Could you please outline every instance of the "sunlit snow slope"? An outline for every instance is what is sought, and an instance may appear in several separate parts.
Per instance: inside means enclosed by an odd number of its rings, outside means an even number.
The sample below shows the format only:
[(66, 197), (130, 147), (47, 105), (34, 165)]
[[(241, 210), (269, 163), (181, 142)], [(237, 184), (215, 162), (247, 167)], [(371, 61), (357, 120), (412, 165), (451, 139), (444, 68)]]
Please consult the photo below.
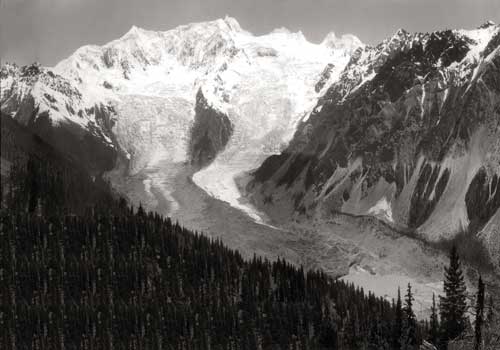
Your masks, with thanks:
[[(320, 44), (313, 44), (307, 41), (302, 34), (280, 29), (264, 36), (255, 36), (241, 29), (235, 19), (227, 18), (214, 21), (187, 25), (165, 32), (148, 31), (134, 27), (122, 37), (103, 46), (84, 46), (51, 70), (40, 67), (42, 77), (49, 72), (69, 86), (68, 90), (75, 90), (79, 101), (68, 101), (69, 97), (52, 89), (50, 75), (47, 83), (38, 78), (34, 84), (12, 89), (4, 101), (21, 99), (20, 94), (31, 94), (35, 101), (34, 105), (46, 110), (53, 123), (68, 123), (88, 130), (97, 123), (96, 110), (103, 109), (109, 113), (109, 132), (103, 133), (114, 149), (128, 159), (127, 172), (132, 175), (145, 168), (155, 167), (159, 163), (193, 163), (200, 171), (194, 175), (194, 181), (213, 196), (251, 213), (250, 209), (238, 202), (240, 195), (233, 180), (240, 172), (256, 168), (266, 156), (280, 151), (292, 137), (298, 121), (307, 118), (318, 99), (344, 68), (355, 50), (362, 45), (356, 37), (348, 35), (338, 38), (332, 33)], [(2, 109), (19, 118), (19, 104), (10, 102), (13, 108), (7, 109), (8, 103), (2, 103)], [(15, 77), (5, 83), (7, 90), (21, 81)], [(214, 151), (208, 155), (205, 149)]]

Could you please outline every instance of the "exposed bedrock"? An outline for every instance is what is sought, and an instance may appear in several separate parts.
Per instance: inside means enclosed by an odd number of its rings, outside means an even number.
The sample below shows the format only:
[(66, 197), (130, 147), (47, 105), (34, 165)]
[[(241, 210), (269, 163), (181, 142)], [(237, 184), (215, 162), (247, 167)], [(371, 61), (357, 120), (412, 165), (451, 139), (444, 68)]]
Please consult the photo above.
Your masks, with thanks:
[(194, 122), (191, 131), (189, 151), (191, 163), (195, 166), (201, 168), (207, 166), (215, 159), (216, 155), (224, 149), (228, 142), (233, 132), (233, 125), (226, 115), (218, 111), (209, 105), (201, 90), (199, 90), (196, 97), (196, 101)]
[(482, 229), (486, 223), (490, 221), (500, 207), (500, 178), (497, 173), (492, 174), (488, 174), (487, 170), (482, 166), (477, 172), (468, 189), (465, 200), (466, 201), (468, 217), (471, 225), (475, 231)]
[(450, 172), (448, 168), (441, 172), (441, 165), (434, 166), (426, 163), (420, 170), (417, 183), (412, 195), (410, 205), (410, 211), (408, 221), (408, 226), (414, 228), (418, 227), (424, 223), (428, 219), (444, 191), (448, 183)]

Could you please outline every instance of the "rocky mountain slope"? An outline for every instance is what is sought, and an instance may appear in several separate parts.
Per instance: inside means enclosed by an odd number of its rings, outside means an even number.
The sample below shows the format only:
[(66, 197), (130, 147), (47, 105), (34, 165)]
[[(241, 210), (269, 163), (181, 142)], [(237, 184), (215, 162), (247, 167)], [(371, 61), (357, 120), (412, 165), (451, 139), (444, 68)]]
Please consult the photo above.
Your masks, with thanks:
[(92, 104), (78, 87), (67, 79), (37, 64), (23, 67), (7, 64), (1, 67), (0, 74), (0, 104), (3, 123), (7, 123), (6, 118), (11, 117), (22, 125), (26, 126), (36, 134), (68, 157), (76, 160), (93, 172), (100, 171), (112, 168), (116, 157), (116, 150), (113, 145), (111, 130), (114, 116), (110, 107), (102, 104)]
[(281, 153), (270, 157), (255, 171), (247, 190), (251, 192), (254, 202), (278, 222), (315, 220), (325, 220), (340, 212), (358, 216), (374, 216), (393, 227), (416, 235), (428, 241), (452, 240), (462, 231), (481, 240), (496, 265), (500, 263), (500, 26), (489, 22), (473, 30), (450, 30), (411, 34), (402, 29), (375, 47), (361, 47), (352, 56), (345, 69), (320, 100), (309, 118), (301, 123), (288, 147)]

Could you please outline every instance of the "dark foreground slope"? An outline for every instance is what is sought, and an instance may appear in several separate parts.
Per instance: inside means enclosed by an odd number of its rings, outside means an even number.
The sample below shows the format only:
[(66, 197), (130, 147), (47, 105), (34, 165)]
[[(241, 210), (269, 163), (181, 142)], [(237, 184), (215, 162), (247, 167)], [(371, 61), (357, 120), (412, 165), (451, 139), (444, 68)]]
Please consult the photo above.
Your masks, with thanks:
[(56, 162), (29, 156), (12, 160), (7, 176), (3, 180), (4, 187), (0, 220), (0, 326), (3, 330), (0, 341), (4, 349), (312, 349), (390, 349), (396, 340), (391, 336), (395, 318), (395, 308), (390, 303), (345, 283), (331, 279), (321, 272), (306, 272), (281, 260), (271, 262), (256, 258), (250, 261), (243, 260), (239, 253), (203, 236), (189, 231), (161, 216), (130, 208), (123, 200), (116, 200), (107, 185), (73, 168), (61, 158)]
[[(20, 124), (15, 120), (1, 113), (0, 118), (1, 133), (0, 144), (0, 156), (2, 207), (17, 211), (40, 212), (43, 207), (45, 213), (51, 213), (56, 209), (65, 213), (78, 214), (83, 214), (90, 203), (98, 203), (104, 207), (112, 206), (116, 203), (107, 183), (98, 177), (88, 175), (86, 168), (76, 159), (57, 150), (29, 128)], [(30, 178), (26, 178), (26, 174), (30, 174)]]

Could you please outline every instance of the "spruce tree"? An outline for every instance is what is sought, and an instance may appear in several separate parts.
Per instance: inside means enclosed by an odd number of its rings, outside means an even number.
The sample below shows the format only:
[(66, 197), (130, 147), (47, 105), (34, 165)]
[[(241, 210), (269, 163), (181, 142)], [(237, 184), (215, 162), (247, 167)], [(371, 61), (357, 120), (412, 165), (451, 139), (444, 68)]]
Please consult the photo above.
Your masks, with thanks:
[(437, 308), (436, 303), (435, 294), (433, 294), (432, 305), (431, 309), (430, 324), (429, 340), (432, 344), (436, 345), (438, 344), (439, 336), (439, 322), (437, 312)]
[(478, 282), (478, 288), (476, 306), (475, 332), (475, 336), (474, 349), (479, 350), (481, 346), (482, 338), (482, 329), (484, 318), (484, 300), (485, 296), (484, 294), (485, 290), (485, 286), (480, 275)]
[(453, 245), (450, 255), (450, 262), (449, 266), (445, 268), (444, 291), (444, 296), (440, 297), (440, 306), (442, 345), (445, 346), (449, 341), (457, 338), (463, 333), (467, 325), (466, 312), (467, 307), (466, 298), (466, 288), (459, 258), (456, 247)]
[(395, 310), (395, 317), (393, 327), (393, 333), (392, 331), (393, 339), (392, 344), (394, 349), (400, 349), (401, 347), (401, 340), (403, 324), (403, 316), (401, 296), (400, 288), (398, 286), (398, 293)]
[(407, 292), (405, 299), (405, 305), (403, 309), (403, 316), (404, 314), (401, 345), (401, 349), (408, 350), (412, 349), (416, 349), (417, 343), (417, 324), (416, 317), (413, 310), (413, 304), (414, 298), (412, 292), (410, 283), (408, 283)]

